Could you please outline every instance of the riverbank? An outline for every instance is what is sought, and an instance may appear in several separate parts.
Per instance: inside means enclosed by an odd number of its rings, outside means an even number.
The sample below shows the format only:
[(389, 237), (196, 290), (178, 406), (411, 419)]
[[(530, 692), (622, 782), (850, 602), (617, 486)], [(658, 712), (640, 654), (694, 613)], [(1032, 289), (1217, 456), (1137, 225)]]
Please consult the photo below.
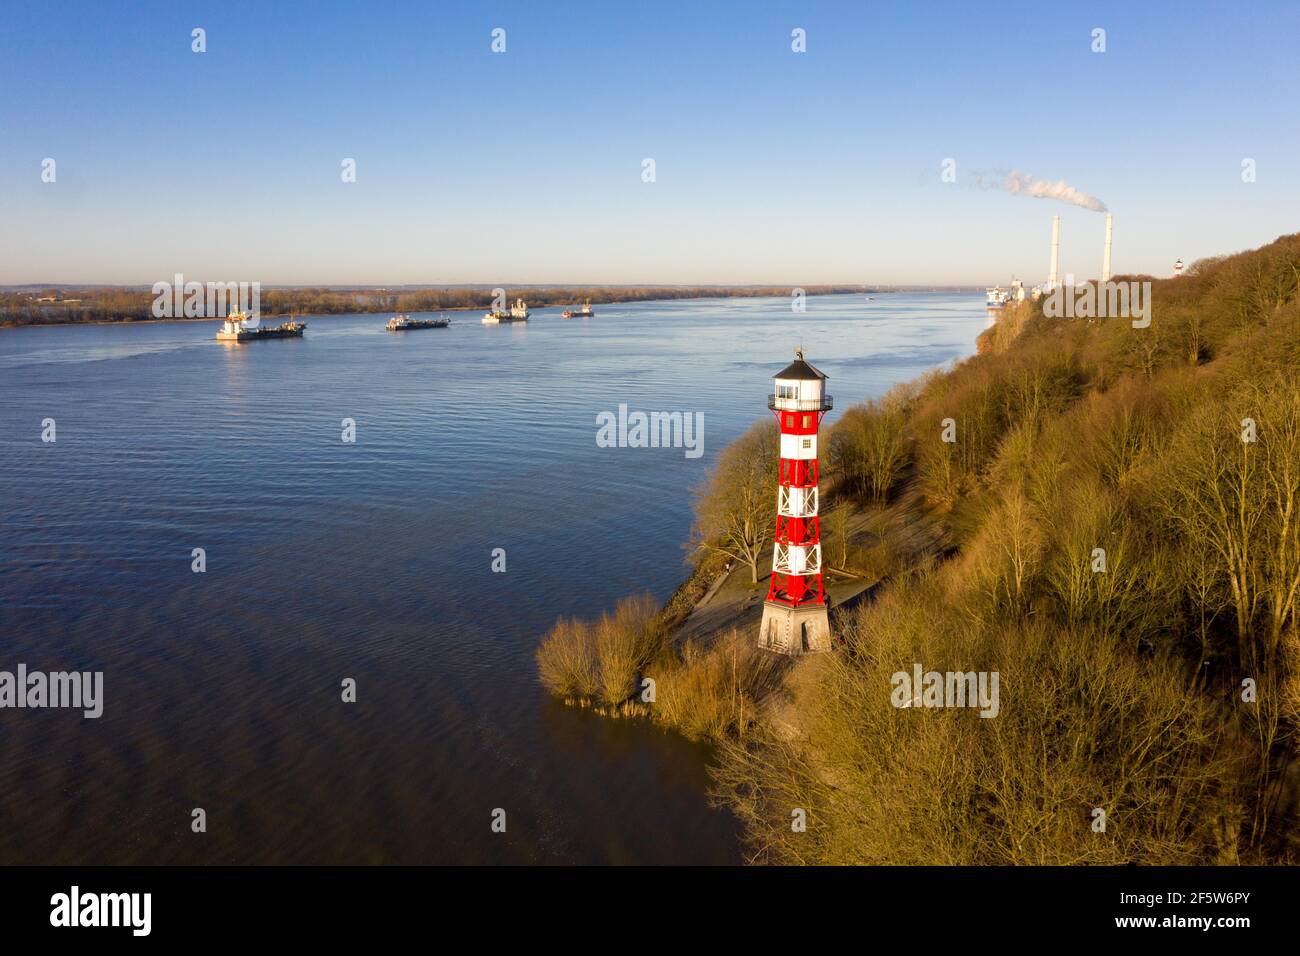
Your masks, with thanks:
[[(809, 658), (793, 659), (759, 650), (757, 636), (771, 570), (770, 545), (753, 568), (719, 551), (704, 551), (690, 574), (663, 606), (656, 609), (647, 596), (626, 599), (614, 612), (593, 622), (561, 620), (547, 636), (537, 656), (543, 684), (565, 703), (607, 717), (639, 717), (669, 727), (690, 739), (719, 744), (788, 723), (786, 679)], [(841, 482), (823, 484), (825, 585), (834, 634), (849, 628), (852, 615), (896, 573), (938, 558), (945, 546), (943, 528), (914, 492), (903, 492), (894, 504), (857, 500)]]
[[(776, 863), (977, 864), (1285, 864), (1300, 858), (1300, 796), (1293, 758), (1300, 735), (1300, 553), (1293, 504), (1300, 496), (1300, 236), (1287, 236), (1262, 249), (1195, 265), (1184, 278), (1152, 282), (1151, 324), (1048, 318), (1038, 306), (1008, 311), (980, 336), (978, 355), (851, 409), (823, 434), (823, 560), (873, 582), (832, 612), (837, 652), (790, 660), (758, 651), (754, 627), (766, 563), (711, 582), (675, 630), (665, 618), (624, 613), (623, 629), (655, 637), (652, 656), (615, 660), (605, 631), (574, 621), (548, 635), (539, 652), (544, 683), (554, 691), (568, 660), (590, 669), (607, 710), (659, 671), (672, 674), (671, 700), (642, 698), (636, 712), (717, 745), (713, 796), (743, 819), (756, 860)], [(723, 453), (717, 473), (754, 474), (753, 488), (714, 481), (708, 510), (728, 510), (772, 483), (762, 466), (776, 455), (759, 427)], [(944, 693), (945, 676), (976, 685), (980, 698)], [(623, 683), (598, 680), (612, 662), (632, 673)], [(728, 542), (700, 537), (702, 552), (725, 549)], [(807, 827), (791, 828), (791, 807), (803, 809)], [(899, 695), (914, 672), (928, 683)], [(750, 540), (748, 554), (770, 549), (770, 540)], [(750, 467), (724, 468), (729, 453)]]
[[(453, 290), (399, 293), (374, 290), (323, 293), (312, 290), (267, 289), (262, 293), (262, 317), (306, 317), (345, 314), (471, 312), (493, 308), (493, 290)], [(174, 321), (222, 321), (211, 316), (158, 318), (152, 314), (154, 294), (138, 290), (111, 289), (82, 292), (82, 297), (66, 302), (42, 302), (35, 293), (0, 292), (0, 328), (11, 327), (142, 323)], [(585, 302), (597, 305), (722, 298), (791, 297), (793, 286), (725, 286), (721, 287), (569, 288), (518, 288), (508, 294), (508, 302), (522, 297), (532, 309), (561, 308)], [(892, 290), (858, 286), (812, 286), (801, 290), (808, 297), (849, 294), (886, 294)]]

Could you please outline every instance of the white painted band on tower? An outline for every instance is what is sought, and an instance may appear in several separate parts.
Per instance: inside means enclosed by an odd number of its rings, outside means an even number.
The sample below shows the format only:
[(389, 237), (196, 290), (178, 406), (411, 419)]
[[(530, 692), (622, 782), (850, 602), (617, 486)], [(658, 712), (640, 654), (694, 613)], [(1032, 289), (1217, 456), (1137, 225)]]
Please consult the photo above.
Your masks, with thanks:
[(780, 456), (785, 459), (792, 460), (810, 460), (818, 458), (816, 435), (799, 435), (781, 434), (780, 439)]
[(1112, 214), (1108, 212), (1106, 216), (1104, 249), (1101, 281), (1104, 283), (1110, 280), (1111, 275), (1113, 218)]
[(1058, 281), (1060, 226), (1060, 217), (1057, 215), (1053, 217), (1052, 228), (1051, 258), (1050, 275), (1048, 287), (1049, 291), (1053, 290), (1057, 287)]

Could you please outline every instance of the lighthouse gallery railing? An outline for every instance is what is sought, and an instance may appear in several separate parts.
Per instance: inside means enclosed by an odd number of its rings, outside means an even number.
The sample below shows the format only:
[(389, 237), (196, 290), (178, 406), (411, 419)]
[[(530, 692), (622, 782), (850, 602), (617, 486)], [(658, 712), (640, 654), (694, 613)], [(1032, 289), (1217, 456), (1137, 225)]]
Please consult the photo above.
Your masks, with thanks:
[(833, 406), (833, 398), (829, 395), (824, 395), (819, 398), (811, 399), (803, 399), (781, 398), (774, 394), (770, 394), (768, 404), (769, 410), (798, 411), (830, 411)]

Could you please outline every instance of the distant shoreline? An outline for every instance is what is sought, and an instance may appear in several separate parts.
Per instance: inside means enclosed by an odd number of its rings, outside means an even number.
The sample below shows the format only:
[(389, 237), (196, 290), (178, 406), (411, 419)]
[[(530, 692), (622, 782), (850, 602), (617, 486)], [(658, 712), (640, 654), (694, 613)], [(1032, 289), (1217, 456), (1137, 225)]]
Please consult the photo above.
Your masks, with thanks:
[[(736, 287), (720, 289), (712, 294), (703, 289), (690, 291), (703, 293), (694, 295), (664, 295), (669, 289), (654, 289), (650, 295), (621, 298), (602, 298), (598, 292), (533, 304), (532, 309), (561, 308), (574, 304), (575, 298), (600, 306), (650, 302), (697, 301), (713, 299), (760, 298), (788, 298), (791, 292), (783, 287)], [(472, 312), (491, 308), (491, 303), (472, 303), (418, 308), (387, 303), (383, 305), (357, 304), (352, 307), (329, 310), (262, 308), (261, 315), (265, 319), (294, 317), (307, 318), (324, 317), (333, 315), (454, 313)], [(16, 320), (0, 306), (0, 328), (58, 327), (80, 325), (126, 325), (177, 322), (219, 322), (224, 320), (207, 316), (162, 318), (125, 315), (115, 318), (46, 318), (35, 321)], [(833, 295), (881, 295), (896, 294), (903, 290), (862, 287), (811, 287), (803, 290), (808, 298)], [(955, 288), (905, 290), (916, 292), (961, 292), (970, 290)], [(542, 290), (523, 290), (516, 294), (528, 301), (532, 292), (534, 300)], [(96, 309), (93, 303), (82, 307), (82, 311)]]
[[(226, 319), (203, 316), (199, 317), (156, 318), (138, 319), (131, 318), (82, 320), (32, 323), (17, 323), (0, 320), (0, 329), (35, 328), (54, 328), (80, 326), (104, 326), (162, 324), (196, 324), (205, 322), (220, 323)], [(361, 309), (354, 312), (320, 313), (307, 312), (297, 313), (274, 313), (262, 312), (261, 317), (265, 319), (298, 318), (307, 319), (323, 317), (368, 314), (384, 314), (394, 310), (369, 310)], [(456, 312), (473, 311), (474, 307), (460, 307), (405, 313), (410, 315), (438, 312)]]

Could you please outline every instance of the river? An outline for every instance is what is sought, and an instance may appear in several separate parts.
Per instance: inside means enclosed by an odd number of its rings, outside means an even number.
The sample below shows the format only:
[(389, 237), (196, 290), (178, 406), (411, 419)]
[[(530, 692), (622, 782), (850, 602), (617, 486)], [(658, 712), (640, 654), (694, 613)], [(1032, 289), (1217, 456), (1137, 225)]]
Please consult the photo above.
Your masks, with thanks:
[[(105, 712), (96, 720), (68, 710), (0, 709), (0, 863), (737, 863), (743, 858), (736, 820), (706, 802), (708, 750), (638, 720), (605, 720), (552, 702), (537, 683), (533, 651), (557, 615), (594, 615), (639, 589), (664, 600), (684, 577), (691, 491), (724, 445), (764, 415), (772, 374), (787, 365), (798, 343), (826, 374), (838, 409), (971, 352), (987, 317), (979, 294), (932, 293), (815, 297), (796, 315), (787, 299), (722, 299), (597, 305), (595, 319), (562, 321), (558, 309), (536, 310), (529, 325), (483, 327), (476, 314), (453, 313), (450, 329), (386, 333), (386, 315), (311, 316), (304, 339), (219, 345), (211, 321), (0, 330), (0, 670), (103, 671)], [(597, 446), (597, 415), (627, 409), (703, 414), (703, 450)], [(207, 832), (192, 831), (194, 809), (204, 810)], [(355, 680), (356, 702), (341, 699), (346, 679)], [(495, 810), (505, 810), (505, 833), (492, 830)], [(206, 570), (192, 570), (201, 547)]]

